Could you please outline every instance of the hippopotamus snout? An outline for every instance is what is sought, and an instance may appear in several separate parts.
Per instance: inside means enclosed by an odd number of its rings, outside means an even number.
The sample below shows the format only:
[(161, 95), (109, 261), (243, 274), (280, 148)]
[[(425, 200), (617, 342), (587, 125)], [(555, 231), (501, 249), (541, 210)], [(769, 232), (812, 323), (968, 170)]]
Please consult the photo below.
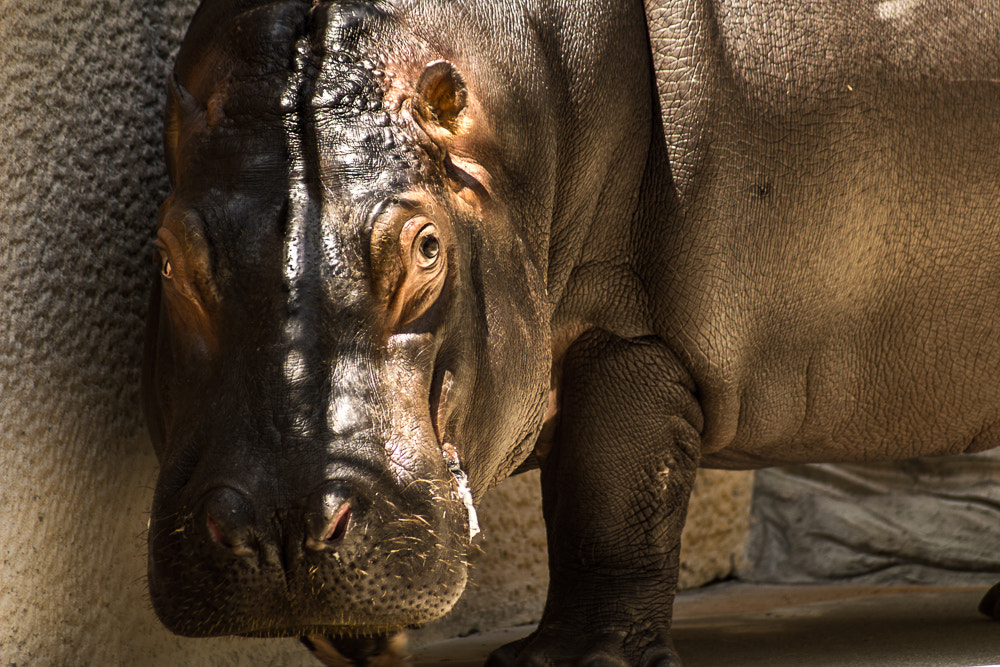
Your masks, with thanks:
[[(335, 475), (296, 493), (291, 484), (281, 488), (272, 483), (278, 476), (247, 475), (245, 479), (213, 480), (203, 490), (200, 483), (189, 483), (182, 492), (156, 498), (150, 540), (150, 591), (155, 610), (166, 625), (179, 634), (199, 637), (226, 634), (269, 635), (299, 635), (311, 628), (335, 635), (340, 627), (350, 634), (402, 627), (438, 616), (455, 601), (441, 598), (441, 590), (454, 590), (456, 599), (464, 585), (467, 518), (443, 462), (438, 480), (428, 474), (399, 483), (390, 481), (390, 475), (333, 464)], [(259, 487), (253, 490), (247, 480), (261, 479)]]
[[(299, 507), (286, 511), (276, 511), (270, 514), (275, 521), (262, 521), (260, 515), (246, 494), (228, 486), (215, 488), (208, 492), (196, 513), (211, 542), (236, 556), (246, 558), (260, 558), (266, 553), (282, 547), (286, 553), (292, 553), (299, 547), (315, 551), (329, 550), (340, 544), (346, 536), (358, 504), (351, 484), (340, 480), (330, 482), (321, 489), (307, 496)], [(301, 535), (303, 545), (294, 544)], [(284, 538), (284, 545), (277, 543)]]

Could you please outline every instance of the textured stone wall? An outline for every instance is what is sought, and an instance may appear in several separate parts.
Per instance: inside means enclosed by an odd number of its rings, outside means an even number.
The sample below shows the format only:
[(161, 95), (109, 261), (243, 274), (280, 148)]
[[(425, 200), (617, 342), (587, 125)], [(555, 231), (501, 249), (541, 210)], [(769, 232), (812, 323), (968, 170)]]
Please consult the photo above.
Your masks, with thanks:
[[(157, 466), (140, 417), (138, 389), (145, 303), (152, 270), (152, 242), (157, 206), (166, 192), (160, 144), (161, 115), (167, 66), (196, 3), (192, 1), (80, 0), (3, 0), (0, 4), (0, 665), (278, 665), (315, 664), (295, 640), (185, 639), (172, 636), (156, 622), (145, 592), (145, 526)], [(529, 475), (493, 491), (483, 510), (486, 533), (483, 554), (476, 560), (473, 586), (457, 610), (425, 637), (532, 620), (538, 616), (545, 590), (544, 553), (536, 477)], [(726, 511), (705, 510), (695, 523), (727, 536), (714, 556), (707, 545), (688, 560), (688, 583), (727, 574), (739, 541), (741, 501), (749, 498), (748, 491), (713, 481), (700, 483), (701, 493), (717, 486)]]
[(921, 459), (874, 465), (810, 465), (764, 470), (757, 473), (747, 565), (740, 578), (767, 583), (843, 582), (881, 584), (902, 583), (992, 586), (1000, 576), (1000, 449), (975, 455)]

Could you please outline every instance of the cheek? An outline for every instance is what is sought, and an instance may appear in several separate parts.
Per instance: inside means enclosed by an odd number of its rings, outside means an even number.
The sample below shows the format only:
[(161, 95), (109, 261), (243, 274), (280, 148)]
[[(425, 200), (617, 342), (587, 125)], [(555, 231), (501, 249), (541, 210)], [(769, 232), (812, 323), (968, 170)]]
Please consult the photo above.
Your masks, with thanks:
[(150, 430), (152, 442), (158, 459), (163, 462), (167, 454), (167, 447), (173, 427), (174, 403), (173, 398), (175, 381), (174, 344), (165, 305), (160, 313), (159, 324), (157, 328), (155, 346), (146, 353), (150, 355), (144, 381), (145, 414)]
[(170, 288), (164, 287), (164, 298), (166, 314), (165, 320), (169, 323), (170, 336), (173, 340), (179, 358), (190, 357), (201, 360), (213, 355), (218, 351), (218, 338), (210, 316), (200, 304)]
[[(168, 447), (175, 437), (177, 429), (190, 419), (191, 411), (202, 411), (216, 356), (213, 342), (205, 333), (205, 325), (201, 317), (189, 307), (180, 307), (176, 304), (171, 304), (170, 297), (165, 294), (161, 309), (155, 356), (156, 360), (152, 378), (155, 388), (156, 413), (161, 425), (161, 443), (154, 443), (157, 454), (161, 460), (170, 454)], [(182, 300), (181, 306), (187, 306)], [(175, 296), (174, 300), (183, 299)]]

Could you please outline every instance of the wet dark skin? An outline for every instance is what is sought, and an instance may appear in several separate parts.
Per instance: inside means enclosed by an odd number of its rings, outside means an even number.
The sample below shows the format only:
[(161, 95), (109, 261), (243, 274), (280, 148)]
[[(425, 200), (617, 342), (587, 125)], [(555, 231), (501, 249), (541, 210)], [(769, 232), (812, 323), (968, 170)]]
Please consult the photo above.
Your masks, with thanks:
[[(477, 501), (516, 469), (540, 465), (552, 581), (541, 625), (533, 635), (492, 655), (489, 665), (677, 665), (669, 631), (687, 497), (698, 465), (735, 468), (807, 461), (863, 461), (976, 451), (999, 444), (1000, 152), (978, 148), (999, 145), (996, 16), (940, 21), (941, 6), (928, 2), (900, 18), (893, 7), (848, 7), (833, 3), (743, 8), (708, 2), (257, 2), (204, 2), (192, 23), (169, 84), (165, 138), (172, 193), (161, 210), (144, 374), (144, 406), (161, 467), (151, 519), (149, 582), (154, 609), (167, 627), (183, 635), (299, 636), (327, 664), (397, 658), (396, 632), (444, 615), (462, 593)], [(818, 44), (852, 46), (831, 58)], [(995, 593), (982, 610), (998, 616)]]

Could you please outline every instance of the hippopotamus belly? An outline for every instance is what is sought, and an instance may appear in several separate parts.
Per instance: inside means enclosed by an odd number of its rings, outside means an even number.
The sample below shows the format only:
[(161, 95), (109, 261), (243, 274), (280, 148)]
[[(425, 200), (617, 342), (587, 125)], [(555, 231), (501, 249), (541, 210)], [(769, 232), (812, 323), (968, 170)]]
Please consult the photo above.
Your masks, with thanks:
[[(862, 7), (814, 6), (816, 13), (778, 6), (741, 11), (720, 3), (718, 38), (695, 43), (705, 58), (682, 69), (667, 63), (668, 48), (652, 21), (667, 137), (680, 148), (670, 166), (677, 177), (677, 217), (663, 241), (672, 264), (652, 279), (671, 311), (660, 332), (678, 341), (707, 395), (703, 464), (736, 467), (811, 461), (866, 461), (974, 451), (996, 446), (1000, 394), (995, 377), (1000, 364), (997, 330), (1000, 284), (998, 280), (1000, 161), (996, 152), (982, 149), (1000, 140), (1000, 126), (987, 110), (1000, 92), (996, 79), (1000, 58), (991, 44), (997, 28), (965, 30), (969, 17), (944, 20), (945, 7), (926, 6), (898, 17), (877, 15)], [(831, 54), (828, 43), (852, 46)]]

